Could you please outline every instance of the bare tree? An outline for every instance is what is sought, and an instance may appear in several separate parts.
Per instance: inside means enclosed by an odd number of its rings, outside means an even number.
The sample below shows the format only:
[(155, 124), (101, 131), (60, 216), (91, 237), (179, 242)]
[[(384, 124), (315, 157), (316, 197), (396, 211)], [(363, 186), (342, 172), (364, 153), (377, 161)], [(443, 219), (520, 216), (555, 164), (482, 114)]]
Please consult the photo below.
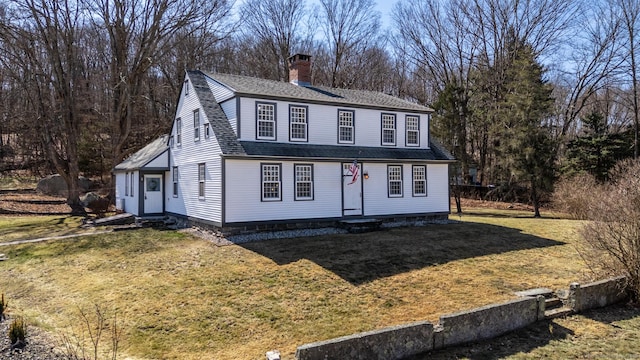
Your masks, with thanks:
[(74, 214), (85, 214), (84, 209), (79, 200), (79, 185), (78, 140), (80, 136), (81, 112), (80, 104), (76, 99), (81, 98), (82, 80), (82, 63), (79, 58), (80, 39), (82, 35), (82, 10), (79, 4), (73, 1), (39, 0), (26, 0), (24, 1), (11, 1), (7, 7), (8, 14), (0, 24), (0, 36), (5, 52), (0, 59), (9, 69), (9, 64), (18, 65), (14, 67), (13, 77), (22, 81), (24, 94), (27, 101), (36, 136), (40, 137), (49, 159), (68, 185), (67, 202)]
[(632, 106), (634, 130), (635, 134), (634, 151), (634, 157), (638, 158), (640, 149), (639, 136), (640, 127), (639, 120), (638, 89), (638, 66), (636, 57), (638, 56), (637, 52), (640, 46), (640, 2), (632, 0), (618, 0), (617, 6), (620, 8), (621, 18), (626, 39), (625, 46), (625, 53), (623, 57), (627, 60), (632, 86), (632, 98), (631, 102)]
[(278, 66), (273, 67), (274, 74), (270, 77), (279, 80), (289, 81), (288, 60), (295, 48), (299, 48), (302, 42), (308, 36), (302, 32), (304, 28), (302, 23), (307, 16), (305, 2), (297, 0), (247, 0), (241, 8), (242, 18), (245, 24), (243, 28), (246, 38), (253, 39), (256, 43), (263, 44), (268, 48), (268, 54), (271, 60), (267, 63)]
[(190, 34), (201, 28), (214, 27), (230, 14), (231, 4), (226, 0), (205, 1), (187, 0), (160, 0), (151, 2), (140, 0), (84, 0), (90, 3), (90, 10), (96, 17), (94, 26), (105, 30), (108, 35), (109, 43), (107, 62), (109, 66), (109, 77), (107, 86), (109, 106), (105, 114), (105, 120), (113, 126), (110, 136), (112, 143), (112, 166), (122, 160), (129, 137), (132, 133), (132, 127), (138, 118), (135, 110), (147, 101), (145, 97), (147, 90), (144, 82), (149, 72), (170, 50), (169, 44), (179, 35)]
[(328, 46), (327, 53), (329, 57), (328, 61), (329, 85), (333, 87), (350, 87), (355, 82), (355, 78), (360, 74), (356, 71), (346, 70), (348, 59), (362, 53), (378, 41), (377, 35), (380, 24), (380, 15), (375, 10), (375, 2), (371, 0), (320, 0), (319, 17), (320, 26), (324, 32)]

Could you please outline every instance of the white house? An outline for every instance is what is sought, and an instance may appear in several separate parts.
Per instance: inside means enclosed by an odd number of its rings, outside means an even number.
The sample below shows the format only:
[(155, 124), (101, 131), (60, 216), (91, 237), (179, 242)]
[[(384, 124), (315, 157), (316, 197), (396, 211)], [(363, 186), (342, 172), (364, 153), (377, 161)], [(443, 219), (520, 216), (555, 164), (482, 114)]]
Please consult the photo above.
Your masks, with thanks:
[(428, 219), (446, 217), (450, 210), (448, 166), (454, 158), (430, 138), (429, 123), (432, 109), (382, 93), (311, 86), (310, 81), (310, 56), (298, 54), (290, 58), (290, 83), (233, 75), (187, 71), (179, 99), (171, 133), (168, 137), (159, 139), (116, 167), (116, 201), (123, 199), (122, 210), (139, 215), (164, 214), (223, 229), (247, 228), (278, 228), (296, 226), (315, 226), (347, 219)]

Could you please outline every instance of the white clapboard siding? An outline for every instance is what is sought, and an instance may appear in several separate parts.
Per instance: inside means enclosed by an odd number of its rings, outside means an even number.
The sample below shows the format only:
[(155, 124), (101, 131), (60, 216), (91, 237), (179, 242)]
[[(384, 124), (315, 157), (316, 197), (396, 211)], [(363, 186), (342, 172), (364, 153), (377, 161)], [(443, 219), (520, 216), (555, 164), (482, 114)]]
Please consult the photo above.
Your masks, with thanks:
[[(314, 199), (297, 201), (294, 198), (294, 164), (301, 163), (307, 164), (312, 162), (238, 160), (229, 158), (225, 163), (225, 186), (226, 202), (225, 221), (229, 223), (238, 222), (324, 218), (336, 218), (342, 216), (341, 183), (341, 172), (340, 163), (313, 163), (314, 181)], [(277, 163), (282, 165), (282, 186), (282, 201), (261, 201), (261, 163)]]
[(160, 155), (156, 158), (151, 161), (147, 164), (146, 163), (145, 168), (153, 168), (158, 167), (165, 168), (168, 166), (169, 162), (169, 158), (168, 151), (166, 151)]
[(393, 111), (385, 111), (329, 105), (309, 104), (295, 102), (264, 100), (249, 98), (240, 98), (240, 140), (251, 141), (256, 140), (256, 102), (266, 102), (276, 104), (276, 142), (289, 142), (289, 105), (300, 105), (308, 107), (308, 143), (324, 145), (338, 145), (338, 110), (345, 110), (354, 111), (355, 125), (355, 145), (362, 146), (381, 146), (382, 123), (381, 118), (383, 113), (396, 114), (396, 143), (394, 147), (402, 148), (406, 147), (406, 115), (418, 116), (420, 120), (420, 148), (428, 148), (428, 115)]
[[(448, 212), (449, 197), (448, 188), (448, 164), (427, 164), (427, 196), (413, 196), (413, 190), (412, 165), (426, 165), (422, 163), (391, 163), (387, 164), (377, 163), (364, 163), (363, 168), (369, 175), (369, 179), (364, 180), (364, 188), (363, 192), (365, 216), (376, 216), (394, 214), (419, 214), (437, 212)], [(387, 165), (402, 165), (403, 192), (402, 197), (388, 197)]]
[[(195, 93), (183, 97), (182, 106), (177, 109), (176, 118), (182, 118), (182, 142), (178, 146), (175, 141), (171, 149), (171, 160), (170, 169), (172, 170), (174, 166), (178, 166), (179, 179), (178, 184), (178, 197), (173, 197), (173, 183), (172, 172), (170, 172), (167, 182), (165, 197), (165, 203), (166, 211), (187, 216), (191, 216), (214, 222), (221, 222), (222, 218), (221, 168), (220, 149), (216, 139), (215, 134), (211, 133), (209, 138), (205, 138), (204, 124), (209, 122)], [(199, 198), (198, 163), (205, 163), (206, 168), (205, 187), (205, 198)], [(200, 140), (194, 140), (193, 111), (200, 108)], [(174, 138), (176, 129), (174, 125)]]

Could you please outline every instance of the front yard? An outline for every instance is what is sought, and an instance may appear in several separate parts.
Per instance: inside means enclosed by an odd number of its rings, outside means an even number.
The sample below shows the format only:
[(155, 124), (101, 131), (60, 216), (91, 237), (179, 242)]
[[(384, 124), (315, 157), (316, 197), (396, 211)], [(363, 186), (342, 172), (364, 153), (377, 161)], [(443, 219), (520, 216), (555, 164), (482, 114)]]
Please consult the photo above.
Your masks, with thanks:
[[(418, 320), (437, 321), (440, 315), (512, 298), (515, 291), (538, 287), (567, 288), (571, 281), (587, 281), (590, 275), (574, 248), (576, 221), (550, 218), (534, 219), (524, 212), (489, 210), (477, 210), (461, 217), (452, 214), (451, 219), (462, 223), (411, 228), (398, 228), (372, 233), (275, 240), (239, 245), (219, 246), (180, 232), (145, 229), (90, 236), (53, 242), (9, 246), (0, 248), (10, 259), (0, 263), (0, 289), (10, 301), (10, 314), (25, 315), (30, 323), (58, 334), (78, 320), (78, 309), (98, 304), (118, 312), (125, 329), (118, 353), (137, 359), (263, 359), (266, 351), (278, 348), (286, 359), (292, 359), (296, 345)], [(0, 218), (0, 233), (7, 234), (21, 231), (12, 217)]]

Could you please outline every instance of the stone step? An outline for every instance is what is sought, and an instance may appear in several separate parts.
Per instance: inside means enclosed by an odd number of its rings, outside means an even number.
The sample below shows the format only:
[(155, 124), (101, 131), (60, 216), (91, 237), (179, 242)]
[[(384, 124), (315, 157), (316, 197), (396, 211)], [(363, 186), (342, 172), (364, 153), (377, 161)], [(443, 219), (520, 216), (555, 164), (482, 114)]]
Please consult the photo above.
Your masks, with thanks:
[(545, 299), (545, 309), (548, 310), (560, 307), (563, 305), (562, 300), (558, 298), (552, 298), (548, 299)]
[(543, 295), (546, 299), (551, 298), (552, 298), (554, 293), (553, 290), (546, 288), (534, 288), (536, 289), (532, 289), (521, 291), (515, 292), (515, 295), (521, 297), (536, 297), (540, 295)]
[(547, 310), (545, 312), (545, 319), (553, 319), (557, 318), (564, 317), (571, 315), (574, 313), (572, 309), (567, 307), (560, 307), (555, 309)]

